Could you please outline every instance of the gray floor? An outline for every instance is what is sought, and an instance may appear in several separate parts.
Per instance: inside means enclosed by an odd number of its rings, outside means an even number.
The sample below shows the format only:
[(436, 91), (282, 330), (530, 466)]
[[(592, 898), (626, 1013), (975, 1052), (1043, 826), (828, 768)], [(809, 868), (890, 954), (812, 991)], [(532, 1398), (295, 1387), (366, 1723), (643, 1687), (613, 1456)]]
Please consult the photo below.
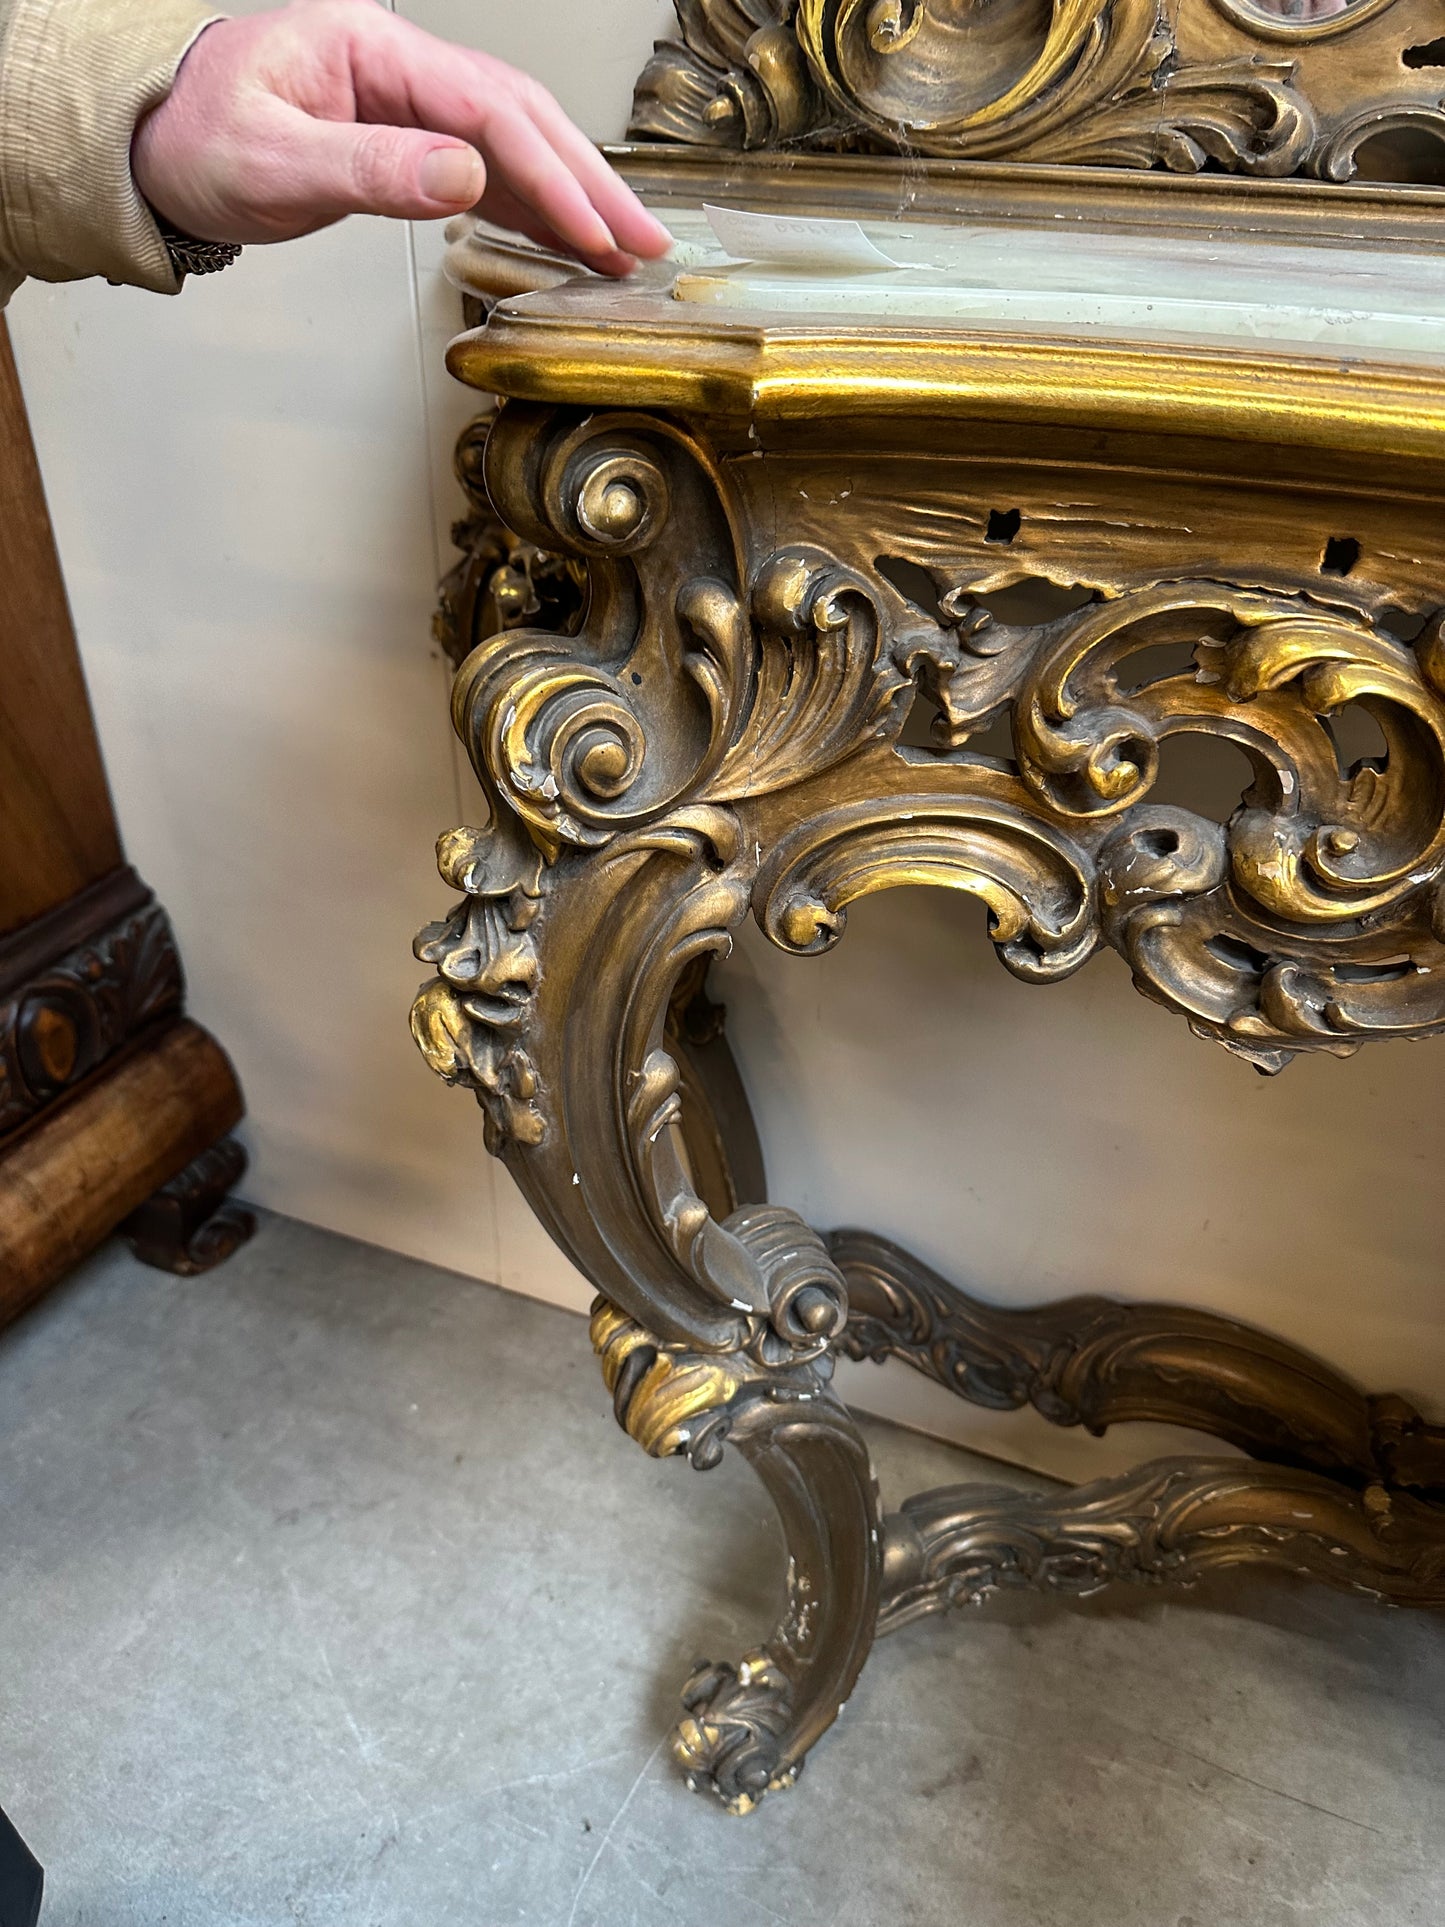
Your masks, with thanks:
[[(676, 1686), (696, 1653), (735, 1655), (767, 1623), (778, 1582), (775, 1532), (744, 1467), (703, 1474), (647, 1461), (612, 1424), (578, 1320), (343, 1239), (272, 1218), (249, 1249), (209, 1280), (176, 1281), (106, 1252), (0, 1342), (0, 1797), (50, 1870), (44, 1927), (521, 1927), (881, 1927), (960, 1922), (979, 1927), (1401, 1927), (1445, 1919), (1445, 1625), (1265, 1579), (1214, 1582), (1182, 1602), (1135, 1594), (1063, 1609), (1020, 1598), (912, 1629), (878, 1648), (842, 1722), (794, 1791), (740, 1822), (683, 1790), (662, 1750)], [(885, 1494), (971, 1475), (964, 1455), (898, 1431), (870, 1428)]]

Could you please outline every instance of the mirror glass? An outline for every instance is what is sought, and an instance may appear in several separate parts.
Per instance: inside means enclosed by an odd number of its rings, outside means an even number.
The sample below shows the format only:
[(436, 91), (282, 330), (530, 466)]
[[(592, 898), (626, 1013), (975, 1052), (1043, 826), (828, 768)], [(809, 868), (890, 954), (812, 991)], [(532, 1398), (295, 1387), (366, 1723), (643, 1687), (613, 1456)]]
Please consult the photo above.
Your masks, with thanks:
[(1305, 26), (1343, 14), (1353, 6), (1362, 4), (1362, 0), (1245, 0), (1239, 11), (1264, 17), (1275, 22)]

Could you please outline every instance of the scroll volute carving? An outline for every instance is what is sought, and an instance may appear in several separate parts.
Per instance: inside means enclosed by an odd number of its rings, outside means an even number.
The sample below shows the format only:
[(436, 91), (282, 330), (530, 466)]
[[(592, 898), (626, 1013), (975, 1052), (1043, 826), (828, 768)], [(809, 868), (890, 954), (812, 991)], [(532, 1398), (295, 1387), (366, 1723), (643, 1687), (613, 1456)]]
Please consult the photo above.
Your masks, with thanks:
[[(718, 947), (747, 905), (782, 948), (813, 954), (838, 940), (853, 900), (904, 883), (941, 883), (981, 898), (1000, 960), (1029, 982), (1065, 977), (1105, 942), (1126, 957), (1140, 990), (1268, 1072), (1302, 1049), (1347, 1054), (1371, 1036), (1422, 1036), (1445, 1027), (1445, 646), (1438, 614), (1408, 643), (1348, 604), (1206, 580), (1120, 581), (1101, 599), (1036, 625), (995, 620), (969, 588), (979, 572), (962, 533), (956, 566), (934, 558), (936, 616), (902, 598), (858, 543), (844, 562), (810, 539), (742, 557), (747, 511), (702, 445), (666, 422), (509, 407), (493, 429), (487, 461), (499, 512), (548, 565), (585, 563), (588, 593), (574, 624), (503, 628), (474, 649), (457, 679), (456, 716), (501, 824), (455, 870), (471, 901), (422, 940), (445, 985), (418, 1014), (419, 1036), (438, 1070), (477, 1087), (503, 1141), (531, 1142), (541, 1126), (526, 1039), (545, 868), (519, 893), (521, 874), (569, 849), (707, 848), (728, 902), (702, 906)], [(1157, 799), (1161, 748), (1180, 732), (1233, 743), (1253, 766), (1254, 778), (1226, 822)], [(698, 1202), (662, 1156), (669, 1140), (640, 1132), (657, 1150), (645, 1189), (658, 1195), (662, 1241), (704, 1279), (687, 1231)], [(732, 813), (851, 765), (798, 809), (780, 804), (764, 848)], [(1353, 706), (1374, 716), (1385, 752), (1345, 766), (1334, 719)], [(918, 688), (939, 704), (938, 753), (918, 755), (900, 742), (905, 714)], [(676, 1064), (664, 1050), (633, 1096), (650, 1117), (674, 1102)], [(970, 753), (973, 732), (1007, 715), (1013, 756), (1005, 762)], [(628, 1061), (639, 1075), (661, 1040), (647, 1032)], [(671, 982), (657, 984), (648, 1023), (666, 1006)]]
[(976, 159), (998, 158), (1196, 171), (1208, 165), (1265, 177), (1307, 173), (1335, 181), (1354, 177), (1363, 143), (1380, 134), (1400, 139), (1405, 157), (1424, 135), (1426, 178), (1439, 179), (1445, 134), (1438, 48), (1441, 22), (1433, 0), (1333, 0), (1296, 6), (1281, 0), (1186, 0), (1167, 10), (1148, 0), (1002, 0), (986, 8), (958, 0), (677, 0), (679, 37), (661, 43), (637, 84), (631, 136), (745, 148), (796, 145)]
[(488, 412), (475, 417), (459, 437), (454, 454), (454, 472), (468, 503), (467, 514), (451, 526), (452, 542), (462, 555), (443, 579), (432, 627), (433, 637), (456, 669), (476, 646), (501, 631), (526, 626), (542, 627), (553, 633), (571, 633), (579, 617), (586, 581), (584, 565), (527, 542), (499, 521), (486, 490), (484, 467), (486, 442), (493, 418)]
[(530, 828), (543, 849), (597, 845), (658, 815), (704, 785), (724, 753), (749, 674), (746, 619), (738, 586), (744, 571), (721, 487), (705, 453), (683, 432), (655, 419), (621, 415), (564, 417), (512, 403), (501, 413), (487, 440), (486, 484), (500, 516), (521, 541), (586, 564), (586, 605), (574, 637), (523, 624), (490, 637), (465, 661), (453, 690), (453, 716), (480, 776)]
[[(1027, 798), (1023, 820), (1039, 850), (1048, 824), (1056, 867), (1014, 872), (1012, 900), (1032, 918), (1001, 957), (1020, 975), (1062, 974), (1088, 950), (1059, 942), (1072, 928), (1040, 913), (1068, 899), (1043, 895), (1043, 878), (1076, 873), (1092, 929), (1128, 959), (1139, 989), (1267, 1071), (1277, 1070), (1301, 1048), (1347, 1054), (1370, 1036), (1425, 1035), (1445, 1025), (1445, 676), (1438, 614), (1410, 645), (1357, 612), (1206, 580), (1134, 588), (1037, 627), (981, 622), (966, 593), (943, 596), (958, 621), (953, 640), (941, 646), (910, 634), (907, 656), (940, 699), (941, 780), (995, 792), (994, 811), (1019, 805), (965, 748), (973, 729), (1008, 696), (1015, 770)], [(1238, 807), (1223, 823), (1155, 799), (1162, 744), (1182, 732), (1234, 743), (1255, 769)], [(1374, 717), (1385, 752), (1345, 765), (1336, 720), (1354, 704)], [(786, 907), (807, 875), (829, 884), (817, 834), (811, 855), (773, 896)], [(1161, 672), (1161, 649), (1183, 664)]]
[[(1021, 773), (1041, 800), (1076, 821), (1117, 818), (1099, 850), (1100, 919), (1105, 936), (1130, 960), (1138, 986), (1269, 1071), (1301, 1047), (1346, 1053), (1370, 1035), (1423, 1034), (1445, 1022), (1445, 993), (1438, 989), (1445, 933), (1445, 686), (1441, 683), (1438, 617), (1413, 648), (1356, 616), (1216, 585), (1182, 584), (1148, 590), (1075, 617), (1025, 680), (1014, 718)], [(1255, 780), (1226, 826), (1147, 801), (1161, 739), (1179, 729), (1235, 741), (1255, 766)], [(1343, 769), (1330, 722), (1351, 702), (1369, 709), (1383, 734), (1387, 754)], [(1131, 690), (1129, 659), (1148, 646), (1183, 636), (1194, 645), (1189, 669)]]

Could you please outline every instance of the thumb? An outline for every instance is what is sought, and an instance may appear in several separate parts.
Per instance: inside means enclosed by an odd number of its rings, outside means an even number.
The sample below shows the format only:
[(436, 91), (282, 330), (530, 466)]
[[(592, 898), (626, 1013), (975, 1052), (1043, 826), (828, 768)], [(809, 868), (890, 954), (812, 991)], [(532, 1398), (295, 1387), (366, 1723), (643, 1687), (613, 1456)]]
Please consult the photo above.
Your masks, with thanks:
[(285, 170), (285, 215), (298, 225), (320, 224), (356, 212), (423, 221), (455, 214), (473, 205), (483, 193), (487, 173), (480, 155), (466, 142), (416, 129), (329, 121), (306, 117), (294, 128)]

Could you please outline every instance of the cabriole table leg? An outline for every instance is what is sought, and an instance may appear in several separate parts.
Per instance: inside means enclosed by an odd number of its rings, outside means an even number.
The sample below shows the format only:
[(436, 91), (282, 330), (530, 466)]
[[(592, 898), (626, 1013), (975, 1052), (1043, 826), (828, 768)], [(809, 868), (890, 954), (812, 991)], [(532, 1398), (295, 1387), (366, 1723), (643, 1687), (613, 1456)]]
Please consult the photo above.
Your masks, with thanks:
[[(982, 900), (997, 956), (1023, 982), (1058, 982), (1111, 946), (1149, 997), (1267, 1072), (1302, 1050), (1347, 1054), (1372, 1034), (1428, 1036), (1445, 1028), (1445, 553), (1422, 523), (1413, 577), (1394, 582), (1399, 538), (1367, 496), (1349, 499), (1349, 520), (1375, 547), (1348, 589), (1318, 583), (1322, 507), (1313, 498), (1224, 475), (1151, 473), (1148, 492), (1178, 500), (1165, 542), (1142, 511), (1139, 473), (1052, 438), (1027, 468), (984, 442), (940, 448), (930, 421), (902, 420), (859, 450), (831, 420), (765, 448), (661, 414), (506, 403), (485, 441), (485, 494), (467, 441), (476, 569), (448, 586), (451, 632), (474, 642), (454, 685), (453, 717), (492, 805), (489, 827), (444, 836), (439, 864), (461, 901), (417, 943), (435, 974), (417, 996), (412, 1027), (433, 1068), (477, 1093), (490, 1149), (504, 1157), (539, 1218), (600, 1293), (592, 1330), (619, 1421), (647, 1451), (710, 1466), (730, 1440), (757, 1468), (782, 1516), (792, 1565), (788, 1611), (761, 1648), (690, 1680), (675, 1749), (691, 1779), (740, 1812), (791, 1778), (846, 1698), (876, 1631), (1005, 1584), (1082, 1591), (1116, 1578), (1188, 1578), (1216, 1563), (1271, 1562), (1411, 1603), (1437, 1603), (1445, 1561), (1439, 1433), (1401, 1400), (1368, 1398), (1293, 1348), (1209, 1313), (1089, 1300), (1013, 1313), (982, 1306), (866, 1233), (821, 1237), (765, 1193), (756, 1133), (701, 983), (747, 915), (785, 953), (817, 955), (841, 939), (853, 901), (901, 885), (947, 886)], [(1058, 1499), (951, 1488), (912, 1499), (884, 1530), (859, 1432), (828, 1386), (836, 1350), (903, 1357), (969, 1397), (1092, 1427), (1143, 1416), (1199, 1426), (1255, 1455), (1252, 1461), (1167, 1461)], [(1183, 731), (1243, 746), (1256, 778), (1226, 822), (1154, 798), (1161, 743)], [(1024, 574), (1018, 541), (1039, 576), (1079, 592), (1006, 621), (986, 599)], [(1330, 719), (1353, 703), (1377, 718), (1388, 754), (1348, 765)], [(926, 749), (904, 727), (921, 698), (936, 712)], [(987, 753), (974, 739), (1006, 718), (1012, 754)], [(483, 538), (488, 501), (511, 533), (494, 555)], [(990, 501), (1016, 503), (999, 537)]]

